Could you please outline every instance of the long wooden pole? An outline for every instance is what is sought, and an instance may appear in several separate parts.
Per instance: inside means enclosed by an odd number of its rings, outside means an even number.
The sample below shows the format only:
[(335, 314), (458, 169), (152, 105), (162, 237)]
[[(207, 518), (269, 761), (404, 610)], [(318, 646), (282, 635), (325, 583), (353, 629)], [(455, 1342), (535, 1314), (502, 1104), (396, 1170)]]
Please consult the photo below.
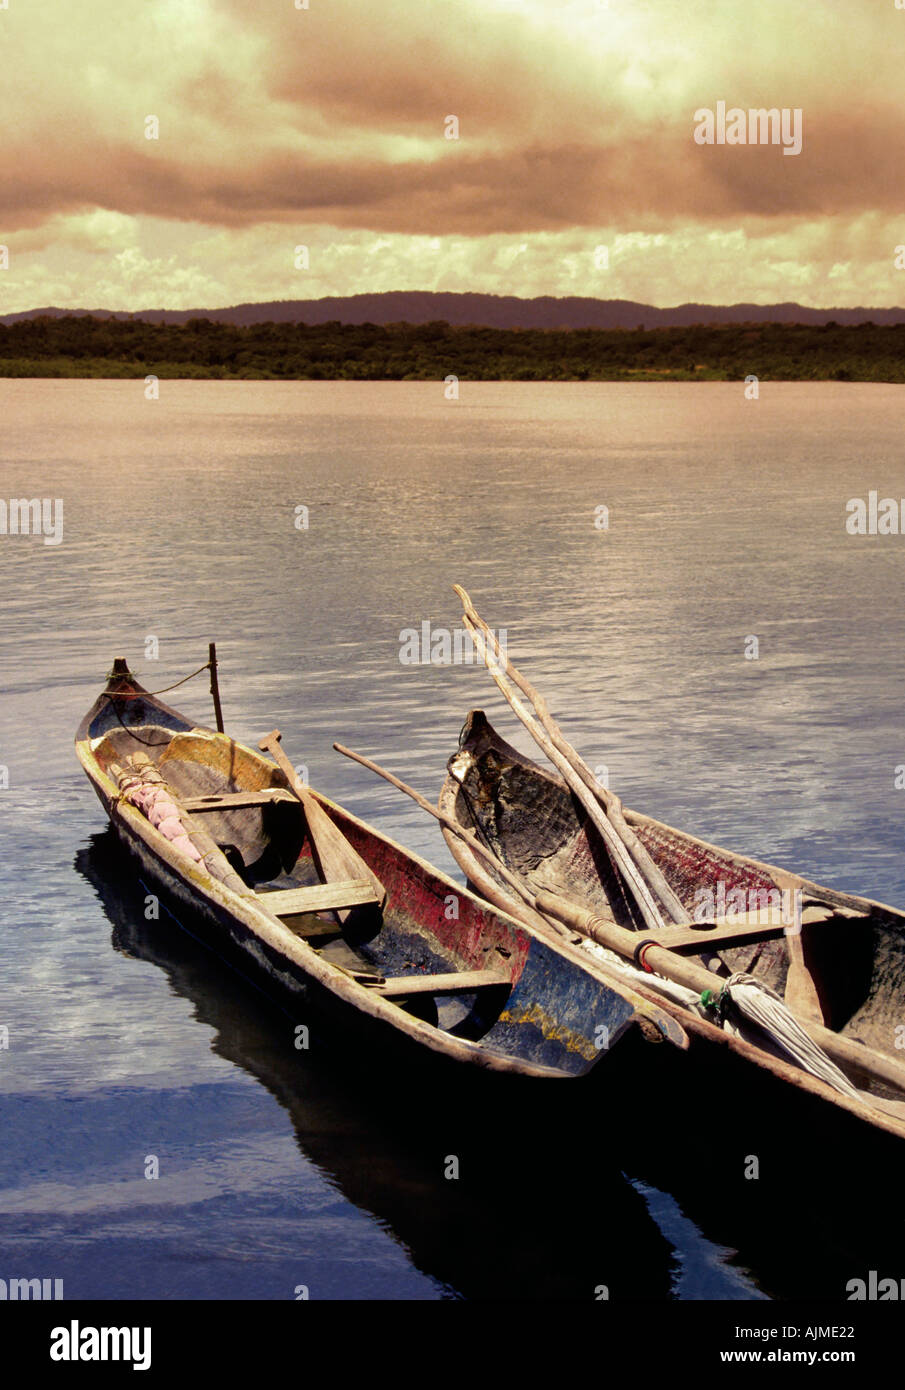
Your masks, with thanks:
[[(585, 810), (607, 847), (647, 926), (657, 931), (664, 926), (663, 918), (648, 886), (620, 838), (608, 820), (598, 800), (576, 775), (567, 760), (554, 745), (546, 732), (512, 689), (504, 674), (504, 666), (508, 666), (505, 656), (499, 661), (493, 657), (481, 631), (466, 612), (464, 620), (494, 681), (547, 757), (558, 770)], [(466, 601), (467, 597), (462, 590), (460, 596)]]
[[(672, 921), (677, 924), (690, 925), (693, 920), (640, 840), (624, 818), (621, 801), (616, 794), (602, 788), (573, 746), (566, 740), (542, 696), (523, 674), (508, 659), (495, 635), (478, 614), (466, 590), (455, 584), (454, 590), (463, 603), (464, 620), (473, 637), (477, 627), (485, 644), (482, 655), (497, 684), (523, 722), (538, 742), (533, 730), (504, 687), (497, 678), (496, 670), (502, 668), (506, 675), (528, 698), (550, 741), (595, 800), (599, 802), (637, 870), (650, 890), (658, 896)], [(495, 660), (492, 665), (487, 658), (487, 646), (492, 648)], [(578, 794), (571, 778), (563, 772), (567, 784)]]

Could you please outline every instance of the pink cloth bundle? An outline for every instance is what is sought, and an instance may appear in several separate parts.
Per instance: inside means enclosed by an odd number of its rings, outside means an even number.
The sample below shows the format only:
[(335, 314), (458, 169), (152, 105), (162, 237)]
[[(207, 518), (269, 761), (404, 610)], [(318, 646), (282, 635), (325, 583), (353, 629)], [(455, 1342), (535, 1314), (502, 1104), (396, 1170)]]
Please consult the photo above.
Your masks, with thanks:
[(121, 787), (123, 796), (139, 809), (174, 847), (195, 862), (202, 862), (202, 856), (183, 826), (178, 809), (167, 789), (159, 784), (144, 782), (137, 776), (123, 780)]

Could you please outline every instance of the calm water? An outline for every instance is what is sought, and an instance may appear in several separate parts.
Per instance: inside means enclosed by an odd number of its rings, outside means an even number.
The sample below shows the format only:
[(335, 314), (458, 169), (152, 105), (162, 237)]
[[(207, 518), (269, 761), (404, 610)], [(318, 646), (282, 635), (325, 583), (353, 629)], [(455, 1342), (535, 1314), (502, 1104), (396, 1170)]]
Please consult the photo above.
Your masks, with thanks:
[[(160, 401), (148, 402), (138, 382), (0, 382), (0, 496), (64, 499), (64, 543), (0, 536), (2, 697), (0, 761), (10, 772), (2, 814), (2, 1021), (10, 1047), (0, 1051), (0, 1277), (64, 1277), (67, 1297), (290, 1297), (304, 1283), (314, 1297), (591, 1296), (598, 1281), (632, 1297), (797, 1297), (827, 1291), (826, 1250), (785, 1261), (728, 1207), (695, 1200), (677, 1168), (654, 1174), (608, 1138), (609, 1176), (594, 1186), (600, 1230), (620, 1231), (619, 1248), (590, 1247), (551, 1196), (526, 1233), (490, 1192), (452, 1189), (416, 1123), (388, 1117), (343, 1068), (287, 1056), (285, 1021), (173, 925), (144, 923), (141, 894), (72, 755), (72, 735), (116, 655), (127, 656), (151, 690), (169, 685), (203, 662), (208, 639), (217, 639), (227, 728), (250, 742), (277, 724), (294, 761), (307, 763), (312, 783), (456, 875), (435, 825), (391, 789), (331, 751), (334, 738), (372, 754), (433, 797), (467, 709), (482, 706), (520, 747), (530, 748), (482, 668), (400, 665), (401, 630), (459, 625), (453, 582), (464, 583), (592, 765), (604, 764), (625, 801), (709, 838), (891, 903), (905, 903), (901, 824), (905, 795), (893, 782), (904, 753), (903, 537), (848, 537), (844, 504), (870, 491), (905, 497), (903, 388), (837, 384), (766, 386), (754, 403), (736, 385), (465, 385), (456, 404), (436, 385), (163, 383)], [(173, 695), (174, 704), (210, 723), (203, 678)], [(145, 1180), (144, 1157), (160, 1156), (161, 1178)], [(609, 529), (594, 527), (597, 507), (609, 508)], [(308, 507), (308, 530), (295, 528), (296, 507)]]

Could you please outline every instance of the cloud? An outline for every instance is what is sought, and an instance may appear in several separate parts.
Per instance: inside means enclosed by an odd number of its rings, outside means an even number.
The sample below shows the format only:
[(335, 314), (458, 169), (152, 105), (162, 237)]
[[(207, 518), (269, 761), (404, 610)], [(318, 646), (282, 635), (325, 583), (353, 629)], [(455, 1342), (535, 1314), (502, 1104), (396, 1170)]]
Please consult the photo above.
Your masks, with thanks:
[[(847, 4), (824, 0), (819, 14), (772, 0), (726, 0), (719, 8), (704, 0), (565, 0), (384, 0), (311, 0), (310, 10), (249, 0), (175, 0), (125, 9), (109, 0), (88, 0), (79, 8), (54, 0), (37, 7), (15, 2), (0, 15), (0, 129), (0, 239), (34, 255), (65, 233), (73, 276), (83, 251), (100, 255), (127, 248), (135, 223), (159, 238), (140, 253), (165, 270), (178, 225), (202, 240), (219, 227), (241, 241), (252, 231), (264, 247), (311, 224), (344, 235), (455, 239), (520, 238), (537, 249), (547, 235), (668, 235), (675, 246), (720, 231), (761, 235), (764, 221), (805, 245), (817, 222), (831, 217), (837, 229), (897, 215), (905, 128), (897, 54), (905, 19), (891, 4), (854, 15)], [(805, 149), (790, 159), (775, 147), (698, 147), (693, 139), (695, 109), (717, 103), (802, 108)], [(239, 263), (223, 277), (204, 271), (187, 280), (233, 299), (252, 299)], [(800, 285), (803, 255), (773, 259), (777, 299), (783, 283)], [(460, 140), (444, 139), (444, 120), (453, 113), (460, 122)], [(160, 120), (159, 140), (144, 138), (149, 114)], [(561, 272), (548, 265), (551, 291)], [(110, 289), (124, 277), (111, 267)], [(371, 288), (349, 280), (344, 290)]]
[(18, 255), (46, 253), (52, 247), (63, 245), (74, 253), (85, 252), (97, 256), (120, 252), (134, 240), (136, 228), (134, 219), (117, 212), (97, 208), (89, 213), (66, 215), (57, 214), (34, 230), (25, 231), (14, 239)]
[[(898, 219), (869, 214), (858, 218), (834, 217), (801, 226), (799, 219), (761, 219), (745, 228), (687, 225), (654, 232), (628, 232), (613, 224), (516, 235), (440, 236), (382, 233), (310, 223), (291, 226), (275, 223), (245, 228), (204, 227), (136, 217), (123, 226), (123, 249), (102, 251), (90, 238), (76, 246), (84, 219), (55, 219), (49, 243), (41, 232), (10, 238), (10, 269), (2, 275), (4, 312), (50, 305), (77, 308), (218, 308), (242, 302), (310, 298), (401, 289), (619, 298), (669, 305), (684, 302), (768, 302), (792, 298), (814, 306), (885, 305), (902, 301), (905, 275), (894, 268), (894, 248), (905, 236)], [(309, 248), (309, 269), (296, 269), (294, 248), (301, 243)], [(607, 268), (598, 265), (597, 247), (607, 246)], [(32, 250), (23, 239), (41, 236)]]

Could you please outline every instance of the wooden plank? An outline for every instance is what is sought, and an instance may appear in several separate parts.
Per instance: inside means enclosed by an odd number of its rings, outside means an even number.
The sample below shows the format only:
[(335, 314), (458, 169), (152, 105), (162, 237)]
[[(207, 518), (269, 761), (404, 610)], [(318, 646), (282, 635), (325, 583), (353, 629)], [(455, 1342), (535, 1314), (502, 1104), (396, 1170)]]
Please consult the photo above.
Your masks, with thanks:
[(287, 920), (284, 924), (293, 934), (301, 939), (306, 940), (325, 938), (337, 938), (341, 936), (343, 930), (342, 925), (335, 920), (331, 920), (311, 914), (305, 914), (309, 920), (300, 922), (294, 918)]
[(315, 885), (295, 889), (266, 892), (257, 895), (259, 902), (278, 917), (348, 908), (370, 904), (378, 904), (379, 900), (370, 881), (366, 879), (354, 879)]
[(666, 929), (655, 934), (654, 939), (665, 948), (678, 951), (710, 951), (720, 947), (731, 947), (759, 940), (767, 940), (782, 936), (784, 929), (783, 924), (758, 924), (756, 912), (720, 920), (697, 929)]
[(421, 993), (442, 994), (470, 993), (480, 989), (511, 984), (509, 977), (501, 973), (488, 970), (478, 970), (445, 974), (404, 976), (390, 979), (376, 987), (376, 992), (386, 996), (408, 995)]
[(184, 810), (191, 813), (211, 811), (231, 810), (269, 804), (280, 801), (295, 802), (295, 796), (281, 787), (258, 791), (238, 792), (188, 798), (183, 798), (180, 803)]
[[(702, 923), (699, 928), (666, 928), (656, 933), (657, 943), (669, 949), (680, 951), (703, 951), (722, 946), (731, 947), (754, 941), (774, 939), (782, 935), (794, 924), (780, 921), (762, 921), (774, 915), (770, 909), (755, 909), (749, 912), (735, 914), (711, 923)], [(836, 914), (833, 908), (815, 907), (803, 909), (801, 916), (802, 925), (807, 926), (828, 920)]]
[(321, 879), (326, 882), (337, 882), (367, 878), (370, 882), (380, 907), (386, 901), (386, 891), (382, 883), (317, 800), (300, 780), (293, 766), (280, 745), (281, 733), (274, 729), (268, 736), (259, 742), (259, 748), (270, 753), (285, 776), (289, 786), (303, 807), (314, 860)]

